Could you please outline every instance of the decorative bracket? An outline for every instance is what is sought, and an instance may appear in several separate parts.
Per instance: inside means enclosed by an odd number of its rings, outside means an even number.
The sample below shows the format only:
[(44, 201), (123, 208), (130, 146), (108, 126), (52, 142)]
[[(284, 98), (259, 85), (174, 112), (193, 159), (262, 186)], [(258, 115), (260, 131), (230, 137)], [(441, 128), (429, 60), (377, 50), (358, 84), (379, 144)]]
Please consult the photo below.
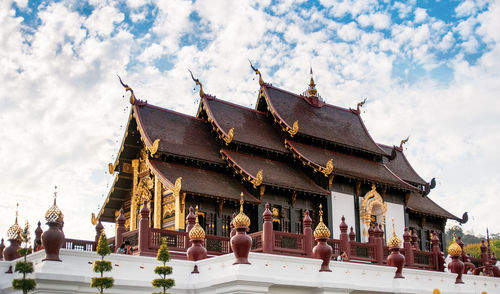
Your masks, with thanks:
[(251, 180), (251, 184), (252, 183), (254, 188), (261, 185), (263, 181), (263, 171), (262, 169), (258, 171), (254, 179)]
[(159, 145), (160, 139), (156, 139), (153, 143), (152, 145), (148, 146), (148, 149), (151, 155), (153, 155), (157, 152)]
[(226, 145), (227, 145), (233, 140), (234, 134), (234, 128), (233, 128), (229, 129), (229, 130), (227, 134), (227, 136), (223, 136), (223, 139)]

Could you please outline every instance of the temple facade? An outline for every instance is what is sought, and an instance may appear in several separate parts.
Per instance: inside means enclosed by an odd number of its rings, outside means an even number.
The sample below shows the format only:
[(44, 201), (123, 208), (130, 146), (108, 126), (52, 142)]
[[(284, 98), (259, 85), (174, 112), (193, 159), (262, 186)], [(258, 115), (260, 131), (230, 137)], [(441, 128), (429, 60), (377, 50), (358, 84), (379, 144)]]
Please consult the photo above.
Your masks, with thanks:
[(130, 102), (132, 106), (125, 133), (115, 162), (109, 164), (109, 171), (116, 178), (98, 215), (93, 217), (93, 222), (101, 221), (114, 222), (122, 207), (125, 212), (127, 230), (137, 230), (142, 202), (147, 199), (150, 213), (150, 227), (185, 231), (187, 210), (191, 206), (199, 206), (199, 222), (208, 235), (230, 236), (232, 215), (239, 210), (240, 193), (243, 192), (245, 210), (251, 221), (250, 232), (262, 231), (262, 216), (266, 202), (271, 205), (273, 230), (294, 233), (302, 233), (304, 212), (309, 210), (314, 228), (320, 219), (317, 213), (320, 203), (325, 209), (323, 218), (335, 237), (339, 236), (339, 226), (342, 216), (355, 233), (357, 242), (368, 241), (369, 231), (375, 223), (381, 224), (384, 231), (387, 220), (394, 218), (399, 233), (409, 226), (413, 238), (419, 239), (420, 249), (430, 249), (432, 234), (437, 234), (444, 247), (444, 230), (447, 219), (463, 222), (467, 217), (458, 218), (433, 202), (428, 196), (436, 181), (425, 181), (413, 169), (403, 153), (404, 139), (398, 147), (376, 143), (368, 132), (359, 113), (364, 102), (359, 103), (355, 109), (343, 108), (325, 103), (318, 93), (312, 75), (307, 90), (301, 94), (292, 93), (264, 82), (258, 70), (254, 69), (259, 78), (260, 87), (255, 110), (206, 94), (200, 82), (193, 78), (200, 88), (200, 103), (195, 117), (149, 104), (136, 98), (131, 88), (122, 84), (131, 93)]

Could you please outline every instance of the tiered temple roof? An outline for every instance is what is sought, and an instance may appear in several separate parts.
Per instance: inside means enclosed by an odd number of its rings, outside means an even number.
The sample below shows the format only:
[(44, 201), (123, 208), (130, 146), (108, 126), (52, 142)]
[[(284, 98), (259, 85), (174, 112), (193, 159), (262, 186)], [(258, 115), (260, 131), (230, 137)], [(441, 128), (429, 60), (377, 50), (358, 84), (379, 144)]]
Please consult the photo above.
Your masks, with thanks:
[(201, 99), (196, 118), (152, 105), (134, 98), (132, 110), (125, 136), (116, 163), (110, 165), (110, 172), (120, 171), (99, 216), (103, 221), (112, 221), (114, 216), (111, 212), (120, 208), (130, 195), (132, 183), (130, 161), (138, 156), (143, 144), (149, 151), (148, 157), (151, 169), (161, 179), (171, 186), (177, 178), (182, 177), (182, 191), (195, 195), (237, 201), (240, 192), (245, 190), (245, 200), (250, 203), (260, 202), (251, 194), (256, 195), (255, 189), (260, 185), (326, 197), (330, 194), (326, 186), (312, 177), (301, 167), (308, 166), (326, 176), (334, 175), (369, 183), (409, 193), (408, 208), (417, 213), (432, 215), (442, 218), (459, 219), (423, 196), (426, 183), (413, 169), (400, 148), (377, 144), (369, 134), (361, 118), (359, 109), (347, 109), (327, 104), (315, 96), (297, 95), (262, 82), (255, 110), (228, 102), (200, 92)]

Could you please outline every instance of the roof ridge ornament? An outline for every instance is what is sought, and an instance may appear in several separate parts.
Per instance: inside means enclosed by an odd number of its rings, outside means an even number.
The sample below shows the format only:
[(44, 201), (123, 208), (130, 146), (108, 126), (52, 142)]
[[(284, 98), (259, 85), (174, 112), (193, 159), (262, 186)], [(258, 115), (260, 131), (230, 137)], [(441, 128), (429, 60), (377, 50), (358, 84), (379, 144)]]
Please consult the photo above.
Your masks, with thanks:
[(313, 78), (313, 74), (312, 65), (310, 68), (310, 80), (309, 87), (306, 91), (309, 97), (314, 97), (319, 98), (318, 96), (318, 92), (316, 88), (315, 87), (315, 83)]
[(192, 71), (189, 68), (188, 70), (190, 73), (192, 79), (196, 84), (200, 86), (199, 95), (202, 99), (205, 95), (205, 94), (203, 90), (203, 87), (200, 81), (199, 80), (199, 79), (194, 78)]
[(130, 91), (131, 93), (130, 100), (130, 104), (133, 105), (135, 104), (136, 100), (136, 98), (134, 92), (132, 88), (127, 85), (129, 84), (124, 84), (120, 76), (118, 75), (117, 75), (121, 84), (125, 89), (126, 91)]
[(407, 138), (402, 140), (401, 140), (399, 148), (402, 149), (404, 144), (406, 144), (408, 141), (410, 137), (411, 136), (407, 136)]
[(259, 83), (261, 86), (265, 83), (264, 82), (262, 78), (262, 76), (259, 70), (253, 66), (252, 61), (251, 63), (250, 59), (248, 60), (252, 69), (255, 73), (255, 74), (259, 76)]
[(367, 98), (364, 98), (364, 100), (358, 103), (357, 106), (357, 112), (360, 113), (361, 106), (362, 107), (363, 107), (367, 100)]

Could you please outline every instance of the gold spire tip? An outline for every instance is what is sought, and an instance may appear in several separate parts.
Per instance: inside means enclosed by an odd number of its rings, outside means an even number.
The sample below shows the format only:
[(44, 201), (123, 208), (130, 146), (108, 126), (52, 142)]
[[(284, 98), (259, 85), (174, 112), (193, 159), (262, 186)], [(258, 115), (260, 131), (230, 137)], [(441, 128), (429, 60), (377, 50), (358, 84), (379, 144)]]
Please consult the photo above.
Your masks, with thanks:
[(394, 221), (394, 217), (390, 218), (392, 219), (392, 223), (393, 233), (395, 233), (395, 226)]
[(243, 198), (244, 194), (242, 191), (240, 194), (241, 199), (240, 202), (240, 212), (243, 212), (243, 206), (244, 202)]

